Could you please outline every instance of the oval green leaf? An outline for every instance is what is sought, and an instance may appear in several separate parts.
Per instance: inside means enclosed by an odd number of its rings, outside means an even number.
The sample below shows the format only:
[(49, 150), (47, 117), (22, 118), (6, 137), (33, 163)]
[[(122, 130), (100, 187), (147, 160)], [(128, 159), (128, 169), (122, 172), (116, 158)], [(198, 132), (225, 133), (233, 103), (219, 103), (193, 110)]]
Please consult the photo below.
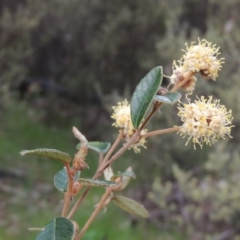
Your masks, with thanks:
[(162, 72), (162, 67), (157, 67), (153, 69), (140, 81), (133, 94), (130, 105), (131, 115), (132, 122), (134, 127), (137, 129), (140, 125), (151, 103), (161, 84), (163, 75)]
[[(111, 145), (110, 143), (106, 142), (88, 142), (88, 148), (93, 150), (99, 153), (105, 154), (109, 149)], [(81, 143), (80, 143), (75, 147), (78, 149), (80, 149), (81, 145)]]
[(116, 196), (111, 199), (111, 201), (112, 201), (118, 206), (125, 211), (126, 211), (131, 214), (136, 216), (144, 218), (148, 218), (149, 216), (149, 214), (147, 210), (140, 204), (134, 200), (126, 197), (120, 196)]
[(78, 181), (81, 184), (86, 186), (99, 187), (108, 187), (117, 186), (118, 184), (114, 182), (105, 180), (99, 181), (101, 180), (95, 180), (89, 179), (79, 178)]
[(72, 159), (71, 158), (67, 153), (62, 152), (58, 150), (52, 149), (42, 148), (38, 148), (40, 149), (28, 150), (24, 150), (20, 152), (20, 153), (22, 156), (27, 155), (44, 156), (42, 157), (52, 158), (61, 161), (65, 163), (67, 163), (71, 162)]
[(170, 92), (165, 95), (164, 96), (160, 95), (156, 95), (154, 98), (154, 100), (158, 101), (159, 102), (168, 103), (172, 104), (179, 100), (181, 98), (181, 94), (177, 92)]
[(61, 217), (58, 217), (53, 220), (37, 235), (36, 240), (74, 240), (76, 230), (75, 232), (74, 224), (69, 220), (69, 219)]
[[(54, 177), (54, 184), (57, 189), (61, 192), (67, 192), (68, 186), (68, 177), (66, 168), (64, 168), (58, 172)], [(74, 178), (75, 182), (79, 177), (80, 175), (80, 171), (79, 171), (75, 174)]]

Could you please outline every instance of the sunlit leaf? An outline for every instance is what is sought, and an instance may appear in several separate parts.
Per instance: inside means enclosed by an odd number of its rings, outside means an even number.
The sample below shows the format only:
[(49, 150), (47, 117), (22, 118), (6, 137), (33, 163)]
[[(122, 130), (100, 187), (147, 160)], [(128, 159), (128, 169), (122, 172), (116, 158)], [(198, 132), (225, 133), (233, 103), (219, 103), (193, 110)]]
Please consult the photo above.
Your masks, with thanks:
[(75, 234), (74, 224), (68, 219), (66, 218), (61, 217), (57, 217), (48, 224), (38, 235), (35, 240), (74, 240)]
[(137, 129), (141, 123), (151, 103), (161, 84), (163, 75), (162, 72), (162, 67), (157, 67), (153, 69), (140, 81), (133, 94), (130, 105), (132, 122), (134, 127)]
[[(110, 143), (106, 142), (88, 142), (88, 148), (93, 150), (99, 153), (103, 153), (102, 154), (106, 153), (109, 149), (111, 145)], [(80, 150), (81, 144), (81, 143), (80, 143), (76, 146), (78, 150), (79, 148)]]
[(97, 187), (108, 187), (117, 186), (118, 184), (114, 182), (105, 180), (99, 181), (101, 180), (95, 180), (89, 179), (79, 178), (78, 180), (80, 184), (88, 186)]
[(159, 102), (168, 103), (172, 104), (177, 101), (181, 98), (181, 94), (177, 92), (171, 92), (167, 93), (168, 94), (161, 96), (163, 95), (157, 95), (154, 97), (154, 101), (155, 100)]
[[(57, 189), (61, 192), (67, 192), (68, 184), (68, 177), (66, 168), (64, 168), (58, 172), (54, 177), (54, 184)], [(79, 177), (80, 175), (80, 171), (79, 171), (75, 174), (74, 178), (75, 182)]]
[(118, 206), (122, 209), (128, 212), (133, 215), (140, 217), (145, 218), (149, 217), (149, 214), (147, 210), (140, 204), (134, 200), (126, 197), (120, 196), (115, 196), (110, 200), (112, 201)]
[(24, 150), (19, 153), (23, 156), (26, 155), (31, 155), (40, 156), (44, 157), (51, 158), (61, 161), (65, 163), (67, 163), (71, 162), (72, 159), (71, 158), (67, 153), (62, 152), (58, 150), (52, 149), (42, 148), (38, 148), (40, 149), (28, 150)]

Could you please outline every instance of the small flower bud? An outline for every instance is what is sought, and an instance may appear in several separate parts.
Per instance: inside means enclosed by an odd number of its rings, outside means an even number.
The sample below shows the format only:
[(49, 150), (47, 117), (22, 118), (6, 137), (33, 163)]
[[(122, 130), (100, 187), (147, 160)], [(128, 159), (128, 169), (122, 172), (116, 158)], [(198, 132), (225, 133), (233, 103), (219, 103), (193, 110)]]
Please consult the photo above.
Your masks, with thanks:
[(160, 87), (157, 93), (157, 95), (166, 95), (168, 93), (168, 89), (161, 87)]

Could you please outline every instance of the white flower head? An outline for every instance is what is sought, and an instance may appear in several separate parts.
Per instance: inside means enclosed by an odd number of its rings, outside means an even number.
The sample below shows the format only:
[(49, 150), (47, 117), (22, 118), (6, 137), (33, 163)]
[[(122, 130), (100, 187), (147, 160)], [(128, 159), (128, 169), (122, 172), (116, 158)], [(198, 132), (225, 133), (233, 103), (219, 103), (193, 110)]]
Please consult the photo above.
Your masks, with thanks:
[(185, 53), (180, 61), (181, 62), (181, 66), (184, 70), (185, 71), (191, 71), (195, 73), (196, 73), (200, 72), (205, 78), (214, 80), (217, 78), (219, 70), (221, 70), (224, 59), (222, 58), (218, 59), (218, 55), (220, 54), (219, 50), (216, 46), (204, 39), (202, 40), (198, 39), (198, 44), (192, 43), (191, 44), (189, 48), (186, 43), (187, 49), (183, 51), (185, 51)]
[[(113, 107), (114, 112), (113, 113), (111, 117), (116, 120), (115, 121), (113, 124), (113, 126), (120, 128), (123, 130), (123, 136), (126, 141), (129, 141), (134, 133), (137, 131), (134, 127), (132, 123), (130, 111), (130, 105), (126, 99), (122, 102), (119, 102), (118, 105)], [(145, 147), (146, 140), (143, 138), (141, 138), (140, 141), (135, 144), (134, 144), (129, 148), (133, 148), (133, 149), (136, 153), (140, 152), (140, 146), (146, 148), (146, 145)], [(147, 130), (145, 129), (141, 131), (141, 135), (142, 134), (146, 133)]]
[(202, 95), (202, 97), (197, 99), (194, 103), (191, 103), (189, 99), (187, 104), (182, 103), (178, 106), (179, 112), (178, 114), (181, 118), (183, 124), (179, 131), (180, 135), (184, 136), (189, 136), (188, 140), (186, 144), (192, 139), (195, 149), (195, 144), (199, 144), (202, 149), (203, 143), (210, 145), (216, 141), (220, 138), (224, 138), (227, 134), (231, 138), (230, 132), (233, 125), (231, 125), (233, 119), (231, 110), (227, 111), (224, 105), (220, 105), (219, 100), (212, 100), (212, 97), (209, 97), (209, 99), (205, 99)]

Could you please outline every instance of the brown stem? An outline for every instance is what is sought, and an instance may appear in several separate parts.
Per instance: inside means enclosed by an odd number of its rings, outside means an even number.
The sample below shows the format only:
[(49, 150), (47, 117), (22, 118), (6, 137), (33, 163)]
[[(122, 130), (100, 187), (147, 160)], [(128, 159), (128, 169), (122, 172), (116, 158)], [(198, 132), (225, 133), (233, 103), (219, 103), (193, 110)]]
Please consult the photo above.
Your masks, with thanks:
[(142, 135), (141, 138), (145, 138), (157, 135), (161, 135), (162, 134), (174, 132), (179, 130), (181, 128), (177, 126), (175, 127), (174, 127), (166, 129), (159, 130), (150, 132), (147, 133)]
[(100, 164), (102, 164), (104, 155), (101, 153), (99, 153), (99, 158), (98, 167), (102, 165)]
[(108, 188), (102, 197), (100, 201), (92, 214), (89, 218), (88, 220), (83, 227), (80, 232), (77, 239), (79, 239), (80, 240), (81, 238), (84, 234), (93, 221), (96, 217), (101, 209), (104, 205), (110, 194), (111, 194), (112, 190), (111, 188)]
[(120, 130), (119, 134), (115, 141), (104, 158), (102, 162), (103, 165), (108, 159), (111, 155), (121, 140), (123, 136), (123, 130)]
[(101, 168), (97, 170), (96, 174), (95, 174), (93, 179), (95, 179), (99, 177), (108, 166), (109, 166), (125, 152), (134, 142), (137, 136), (138, 138), (139, 134), (139, 131), (136, 131), (129, 141), (125, 144), (124, 145), (121, 149), (110, 158), (110, 160), (106, 161), (101, 167)]
[(175, 92), (185, 84), (194, 74), (195, 73), (191, 71), (187, 71), (189, 72), (184, 73), (183, 77), (185, 78), (177, 84), (175, 84), (173, 88), (172, 88), (170, 92)]
[(91, 189), (91, 186), (90, 186), (86, 188), (80, 197), (76, 202), (70, 212), (67, 217), (68, 219), (72, 218), (72, 217), (77, 210), (80, 205), (87, 194)]
[(68, 179), (68, 186), (67, 191), (64, 196), (64, 204), (62, 212), (62, 217), (66, 217), (70, 204), (71, 199), (72, 200), (73, 184), (73, 177), (71, 173), (71, 170), (68, 162), (67, 164), (66, 162), (65, 166), (67, 171)]

